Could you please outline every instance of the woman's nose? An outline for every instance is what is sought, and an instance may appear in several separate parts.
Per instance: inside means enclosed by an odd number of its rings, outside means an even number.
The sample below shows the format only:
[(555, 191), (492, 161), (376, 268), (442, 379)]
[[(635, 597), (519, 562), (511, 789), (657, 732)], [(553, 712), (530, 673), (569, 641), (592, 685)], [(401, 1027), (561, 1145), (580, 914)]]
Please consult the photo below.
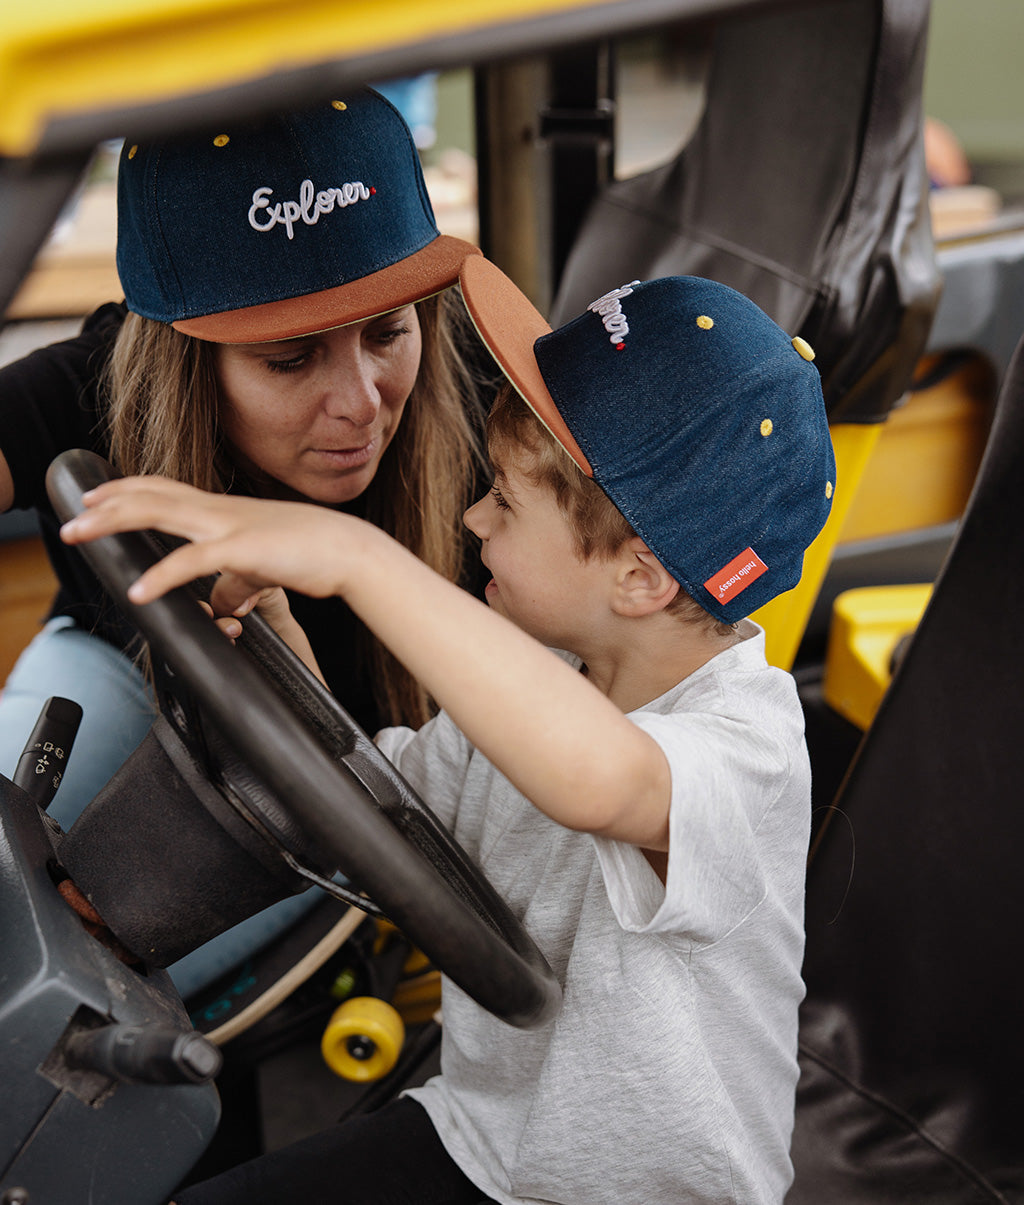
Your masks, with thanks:
[(326, 382), (323, 403), (325, 412), (332, 418), (346, 419), (360, 427), (370, 426), (376, 418), (382, 403), (380, 390), (372, 372), (355, 357), (346, 357), (343, 363), (331, 365)]

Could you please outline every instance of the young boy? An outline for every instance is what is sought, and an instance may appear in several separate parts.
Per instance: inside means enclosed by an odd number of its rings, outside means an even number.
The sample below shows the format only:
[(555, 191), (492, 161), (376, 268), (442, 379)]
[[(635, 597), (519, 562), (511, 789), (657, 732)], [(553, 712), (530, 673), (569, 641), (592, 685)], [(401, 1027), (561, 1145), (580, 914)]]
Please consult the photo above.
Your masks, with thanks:
[(466, 513), (492, 576), (485, 607), (436, 576), (374, 526), (321, 508), (203, 495), (180, 484), (140, 478), (103, 486), (88, 499), (91, 510), (64, 528), (70, 542), (149, 525), (193, 540), (141, 577), (131, 596), (140, 603), (197, 576), (221, 569), (218, 605), (230, 612), (258, 588), (279, 583), (319, 596), (338, 592), (427, 686), (444, 711), (418, 732), (390, 728), (377, 739), (524, 921), (563, 984), (564, 1002), (555, 1020), (535, 1030), (512, 1030), (445, 982), (442, 1074), (385, 1109), (178, 1194), (179, 1205), (274, 1201), (544, 1202), (780, 1205), (790, 1182), (805, 861), (811, 795), (801, 711), (791, 677), (765, 664), (762, 631), (742, 617), (798, 581), (804, 551), (828, 517), (835, 469), (818, 379), (807, 344), (790, 338), (741, 295), (709, 281), (680, 277), (623, 286), (555, 333), (496, 268), (477, 256), (466, 264), (461, 287), (476, 325), (510, 381), (488, 426), (495, 488)]

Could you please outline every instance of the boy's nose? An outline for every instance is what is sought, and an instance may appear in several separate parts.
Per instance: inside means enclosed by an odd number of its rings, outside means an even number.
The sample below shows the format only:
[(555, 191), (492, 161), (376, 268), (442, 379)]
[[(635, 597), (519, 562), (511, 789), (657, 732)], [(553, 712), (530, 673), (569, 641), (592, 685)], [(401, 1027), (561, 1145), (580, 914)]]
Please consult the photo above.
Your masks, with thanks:
[(483, 539), (485, 526), (484, 518), (487, 495), (483, 497), (469, 507), (465, 512), (463, 518), (464, 525), (477, 537)]

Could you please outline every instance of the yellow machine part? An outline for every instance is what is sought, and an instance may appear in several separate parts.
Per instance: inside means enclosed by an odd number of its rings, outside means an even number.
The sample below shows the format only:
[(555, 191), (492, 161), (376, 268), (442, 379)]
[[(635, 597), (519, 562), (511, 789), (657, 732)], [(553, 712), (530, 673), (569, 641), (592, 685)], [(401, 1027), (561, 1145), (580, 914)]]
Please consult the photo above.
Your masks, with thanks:
[(841, 593), (834, 602), (823, 681), (823, 696), (828, 705), (863, 731), (870, 725), (892, 677), (893, 655), (901, 639), (915, 629), (931, 596), (931, 583), (858, 588)]
[[(861, 479), (839, 537), (840, 543), (883, 537), (898, 532), (941, 525), (958, 519), (964, 509), (985, 449), (997, 391), (996, 377), (987, 359), (973, 355), (932, 386), (911, 392), (889, 415)], [(926, 375), (941, 359), (935, 355), (922, 358), (917, 375)]]
[(27, 155), (36, 147), (48, 122), (66, 115), (113, 110), (211, 92), (319, 63), (355, 59), (473, 31), (500, 30), (502, 25), (588, 8), (600, 8), (614, 0), (442, 0), (310, 0), (90, 0), (40, 0), (36, 4), (6, 5), (0, 35), (0, 155)]
[(406, 1026), (416, 1025), (426, 1023), (435, 1017), (441, 1005), (441, 976), (437, 970), (427, 970), (421, 973), (400, 981), (392, 998), (392, 1004), (398, 1012)]
[[(428, 958), (416, 946), (411, 946), (402, 968), (402, 974), (390, 1001), (406, 1027), (421, 1024), (434, 1018), (441, 1006), (441, 977), (439, 972), (433, 968)], [(381, 954), (389, 941), (400, 936), (400, 930), (385, 918), (376, 918), (377, 934), (374, 945), (374, 954)]]
[(752, 618), (765, 628), (767, 660), (772, 664), (787, 669), (791, 667), (849, 509), (858, 489), (863, 474), (884, 424), (837, 424), (832, 426), (831, 433), (836, 462), (837, 476), (831, 514), (825, 526), (805, 555), (803, 575), (796, 587), (777, 597), (753, 614)]
[[(991, 366), (982, 356), (971, 356), (934, 384), (911, 392), (881, 425), (834, 424), (831, 430), (837, 465), (836, 495), (830, 520), (806, 555), (802, 580), (793, 590), (775, 599), (752, 617), (765, 627), (768, 661), (783, 668), (790, 669), (833, 552), (839, 545), (942, 525), (956, 520), (964, 511), (986, 443), (998, 386)], [(940, 363), (940, 355), (922, 357), (917, 376), (923, 379)]]

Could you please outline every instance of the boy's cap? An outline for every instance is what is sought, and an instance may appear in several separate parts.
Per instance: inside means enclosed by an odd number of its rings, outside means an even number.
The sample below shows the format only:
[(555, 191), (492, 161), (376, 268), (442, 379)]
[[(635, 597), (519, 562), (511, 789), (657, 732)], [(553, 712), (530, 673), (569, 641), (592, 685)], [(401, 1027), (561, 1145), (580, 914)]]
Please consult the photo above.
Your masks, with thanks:
[(585, 313), (554, 331), (515, 286), (495, 266), (482, 258), (464, 263), (460, 281), (467, 307), (482, 337), (510, 382), (585, 473), (593, 478), (685, 591), (722, 622), (734, 623), (799, 582), (804, 553), (830, 514), (836, 466), (818, 376), (808, 344), (790, 337), (749, 300), (731, 288), (700, 278), (679, 276), (628, 284), (593, 302)]
[(414, 143), (404, 120), (389, 102), (368, 88), (356, 94), (241, 127), (227, 121), (220, 133), (124, 146), (119, 166), (117, 266), (129, 309), (200, 338), (218, 342), (256, 342), (293, 337), (373, 317), (434, 294), (455, 283), (464, 259), (479, 252), (471, 243), (438, 233)]

